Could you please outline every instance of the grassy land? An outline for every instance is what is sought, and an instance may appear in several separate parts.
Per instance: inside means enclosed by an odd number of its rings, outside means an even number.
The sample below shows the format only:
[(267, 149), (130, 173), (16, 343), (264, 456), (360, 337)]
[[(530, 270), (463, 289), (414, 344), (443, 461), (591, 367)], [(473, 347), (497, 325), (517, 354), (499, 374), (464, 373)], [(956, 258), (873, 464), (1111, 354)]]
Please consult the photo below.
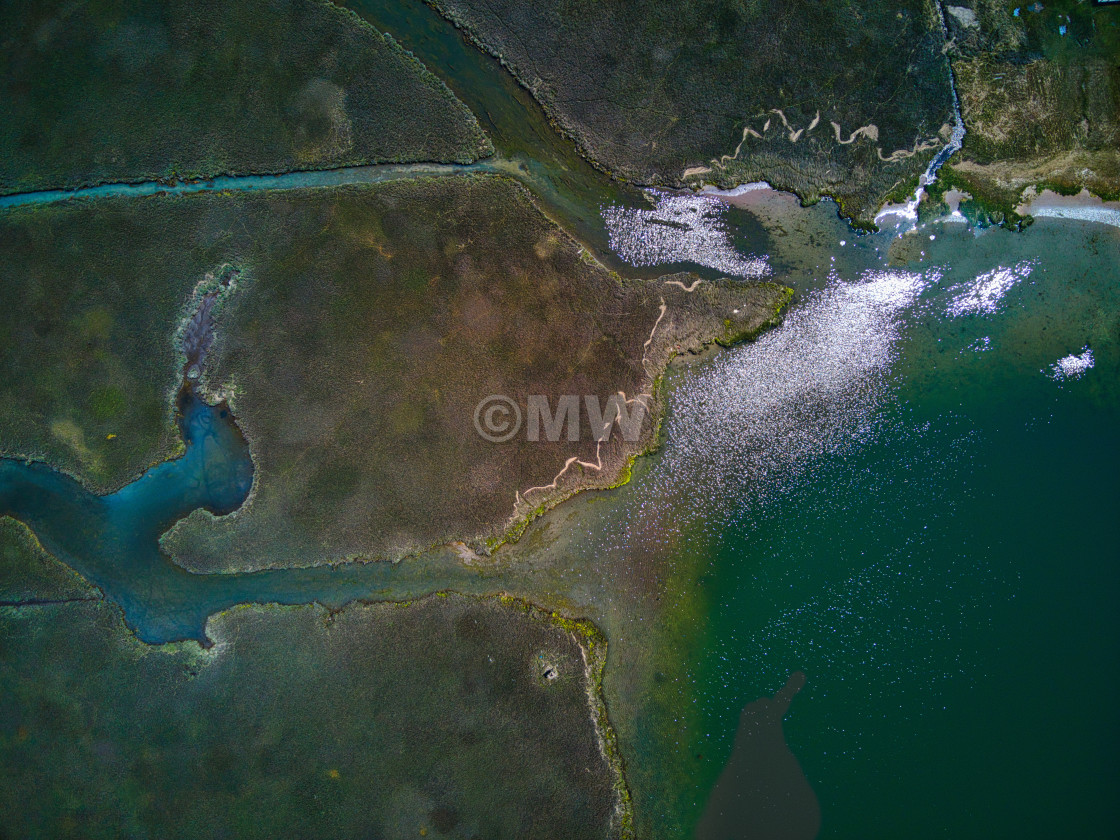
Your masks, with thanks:
[[(258, 473), (254, 493), (242, 511), (221, 521), (196, 511), (164, 541), (180, 563), (198, 570), (313, 564), (350, 558), (396, 557), (451, 540), (492, 541), (576, 490), (617, 484), (633, 455), (652, 444), (653, 425), (647, 422), (637, 443), (625, 443), (618, 432), (599, 449), (587, 430), (578, 441), (527, 440), (528, 395), (581, 395), (651, 394), (653, 381), (672, 353), (721, 338), (733, 338), (771, 320), (785, 293), (773, 285), (702, 284), (691, 294), (681, 287), (693, 279), (625, 283), (606, 271), (537, 211), (527, 193), (510, 181), (489, 175), (402, 182), (366, 189), (280, 194), (264, 198), (202, 200), (209, 212), (239, 216), (255, 231), (245, 277), (218, 316), (207, 384), (215, 394), (226, 395), (252, 446)], [(510, 396), (527, 418), (521, 434), (504, 444), (483, 440), (474, 427), (475, 406), (491, 394)], [(575, 457), (602, 470), (575, 464), (555, 482), (567, 459)]]
[[(857, 0), (806, 6), (773, 0), (699, 0), (626, 4), (573, 0), (501, 0), (484, 4), (455, 0), (430, 0), (502, 60), (592, 159), (624, 178), (647, 183), (678, 183), (688, 167), (709, 168), (695, 177), (725, 185), (763, 178), (812, 200), (825, 193), (838, 197), (847, 213), (869, 221), (884, 196), (894, 185), (919, 173), (933, 153), (932, 148), (887, 162), (882, 158), (913, 151), (916, 143), (933, 143), (951, 116), (948, 70), (941, 53), (943, 39), (932, 0), (900, 0), (888, 6)], [(853, 142), (838, 143), (834, 121), (844, 141), (863, 128)]]
[(0, 6), (0, 194), (111, 181), (206, 177), (224, 173), (272, 172), (390, 161), (471, 161), (490, 152), (490, 146), (473, 116), (429, 71), (391, 40), (324, 0), (295, 0), (289, 3), (254, 0), (146, 3), (139, 0), (19, 2)]
[(0, 517), (0, 602), (20, 602), (46, 600), (95, 599), (100, 597), (99, 593), (72, 570), (46, 552), (26, 525), (7, 517)]
[[(770, 284), (701, 283), (691, 291), (693, 277), (627, 283), (608, 272), (539, 212), (523, 188), (496, 176), (463, 176), (398, 182), (363, 188), (98, 200), (8, 211), (0, 217), (0, 270), (9, 305), (1, 319), (0, 453), (43, 458), (100, 490), (119, 486), (179, 446), (172, 410), (183, 359), (175, 344), (176, 330), (196, 289), (228, 265), (241, 272), (218, 307), (206, 381), (213, 392), (230, 396), (238, 421), (250, 439), (258, 473), (251, 501), (235, 516), (219, 520), (198, 513), (182, 524), (167, 544), (185, 565), (204, 569), (315, 564), (352, 557), (393, 557), (454, 539), (498, 540), (521, 522), (583, 487), (610, 487), (624, 477), (631, 456), (651, 445), (653, 423), (644, 423), (640, 440), (628, 444), (618, 432), (598, 452), (583, 409), (581, 441), (530, 442), (524, 434), (504, 445), (487, 442), (474, 431), (474, 407), (489, 394), (507, 394), (526, 410), (528, 395), (595, 395), (652, 393), (654, 380), (672, 354), (711, 342), (743, 339), (770, 321), (786, 299), (784, 290)], [(603, 470), (574, 465), (554, 483), (568, 457), (595, 464), (601, 454)]]
[(180, 362), (174, 346), (175, 327), (196, 283), (222, 263), (234, 220), (188, 220), (185, 203), (158, 199), (131, 204), (121, 201), (31, 207), (0, 212), (0, 285), (6, 303), (0, 311), (0, 454), (42, 458), (100, 490), (115, 489), (134, 477), (146, 467), (173, 454), (180, 444), (173, 419), (171, 394), (178, 388)]
[(217, 644), (206, 652), (193, 643), (148, 647), (125, 629), (115, 608), (106, 601), (0, 611), (0, 834), (16, 837), (442, 837), (601, 838), (608, 835), (616, 801), (613, 781), (593, 726), (582, 638), (538, 611), (512, 608), (496, 600), (444, 595), (408, 604), (353, 605), (335, 614), (316, 606), (282, 608), (244, 607), (213, 617), (207, 630)]
[(1005, 0), (976, 0), (976, 25), (964, 26), (950, 18), (954, 44), (951, 55), (968, 132), (962, 150), (953, 163), (957, 185), (975, 195), (978, 215), (1015, 220), (1013, 210), (1026, 187), (1034, 185), (1074, 194), (1084, 187), (1105, 198), (1120, 198), (1120, 17), (1115, 9), (1068, 0), (1045, 3), (1041, 11), (1031, 10), (1033, 5)]

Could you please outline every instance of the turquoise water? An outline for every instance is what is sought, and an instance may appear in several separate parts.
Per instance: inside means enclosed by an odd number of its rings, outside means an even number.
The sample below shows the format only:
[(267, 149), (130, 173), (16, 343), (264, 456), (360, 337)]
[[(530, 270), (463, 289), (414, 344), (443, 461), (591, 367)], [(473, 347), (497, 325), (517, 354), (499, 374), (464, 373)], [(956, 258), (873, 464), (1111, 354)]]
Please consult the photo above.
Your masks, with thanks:
[(9, 515), (29, 525), (46, 549), (122, 605), (130, 624), (145, 641), (164, 641), (182, 638), (204, 639), (206, 592), (214, 587), (174, 566), (159, 550), (160, 535), (193, 509), (203, 508), (219, 515), (238, 509), (250, 492), (253, 470), (248, 447), (224, 406), (209, 406), (186, 389), (177, 402), (185, 448), (182, 457), (160, 464), (112, 495), (98, 496), (89, 492), (70, 477), (39, 464), (0, 458), (0, 515)]
[[(577, 531), (566, 601), (643, 618), (642, 562), (660, 563), (656, 591), (681, 593), (701, 603), (681, 662), (666, 662), (658, 680), (679, 686), (679, 704), (694, 709), (701, 727), (683, 728), (618, 701), (619, 684), (641, 678), (641, 666), (628, 658), (642, 631), (613, 636), (608, 678), (642, 822), (657, 836), (686, 836), (727, 757), (742, 706), (777, 691), (799, 669), (809, 677), (784, 722), (786, 738), (821, 803), (822, 836), (1108, 836), (1117, 822), (1120, 734), (1114, 699), (1120, 677), (1117, 548), (1120, 386), (1120, 235), (1112, 227), (1045, 219), (1021, 235), (941, 225), (920, 262), (894, 269), (886, 264), (888, 234), (831, 249), (836, 259), (791, 275), (803, 292), (783, 328), (673, 375), (665, 445), (622, 492), (598, 495), (598, 515), (557, 513)], [(98, 498), (43, 466), (1, 461), (0, 509), (30, 524), (45, 546), (120, 603), (131, 626), (148, 642), (203, 638), (207, 615), (244, 602), (341, 604), (356, 598), (402, 597), (440, 586), (487, 592), (507, 590), (517, 562), (532, 566), (531, 534), (503, 566), (480, 573), (452, 565), (376, 564), (228, 575), (190, 575), (159, 551), (158, 534), (190, 509), (234, 510), (250, 489), (251, 463), (231, 417), (186, 395), (180, 405), (187, 453), (111, 496)], [(581, 581), (580, 551), (621, 575)], [(683, 764), (692, 788), (679, 789)]]
[(475, 171), (488, 171), (485, 163), (466, 165), (435, 164), (375, 165), (349, 167), (327, 170), (294, 171), (285, 173), (235, 176), (221, 176), (199, 181), (182, 181), (171, 184), (153, 181), (130, 183), (112, 183), (69, 190), (49, 190), (0, 196), (0, 209), (40, 204), (46, 204), (75, 199), (95, 199), (109, 197), (127, 197), (136, 198), (160, 194), (179, 195), (230, 190), (247, 191), (334, 187), (340, 186), (382, 183), (393, 180), (429, 175), (444, 175)]
[[(612, 633), (607, 695), (622, 735), (641, 823), (655, 836), (687, 836), (728, 756), (742, 707), (781, 688), (794, 670), (808, 675), (785, 720), (786, 739), (820, 802), (823, 837), (1108, 836), (1118, 821), (1120, 725), (1114, 700), (1120, 679), (1118, 546), (1120, 368), (1120, 232), (1102, 225), (1044, 219), (1021, 235), (940, 225), (921, 262), (893, 268), (886, 264), (888, 234), (831, 248), (837, 259), (790, 274), (802, 292), (785, 325), (759, 340), (672, 374), (665, 446), (639, 466), (631, 486), (558, 511), (554, 519), (575, 534), (557, 590), (575, 611), (597, 614)], [(30, 524), (45, 546), (120, 603), (130, 626), (147, 642), (204, 638), (208, 615), (244, 602), (343, 604), (357, 598), (401, 598), (444, 586), (475, 592), (533, 592), (541, 553), (529, 535), (504, 564), (480, 571), (432, 560), (222, 575), (189, 575), (159, 551), (158, 534), (193, 507), (232, 511), (249, 491), (252, 463), (232, 418), (186, 394), (180, 404), (186, 453), (113, 495), (99, 498), (43, 466), (1, 461), (0, 509)], [(679, 626), (681, 658), (660, 662), (654, 683), (674, 686), (669, 706), (645, 708), (641, 651), (659, 631), (645, 622), (676, 599), (693, 603)]]
[[(208, 405), (187, 388), (178, 400), (179, 423), (185, 446), (183, 456), (160, 464), (114, 494), (98, 497), (71, 478), (40, 463), (0, 458), (0, 516), (8, 515), (28, 525), (48, 552), (71, 567), (121, 607), (126, 622), (142, 641), (158, 644), (191, 639), (209, 646), (205, 623), (211, 615), (243, 603), (296, 604), (321, 603), (335, 608), (358, 599), (407, 598), (433, 591), (433, 579), (424, 569), (377, 563), (267, 571), (245, 574), (194, 575), (175, 563), (161, 548), (160, 537), (176, 522), (198, 508), (219, 516), (237, 510), (252, 491), (253, 467), (249, 449), (226, 405)], [(440, 579), (443, 585), (470, 584), (461, 569)]]
[(380, 31), (387, 32), (438, 76), (472, 112), (494, 144), (497, 155), (492, 163), (496, 169), (514, 175), (528, 185), (549, 214), (579, 240), (590, 243), (609, 259), (599, 208), (602, 204), (638, 205), (642, 202), (639, 190), (608, 178), (578, 154), (574, 145), (559, 134), (532, 96), (493, 58), (475, 47), (463, 34), (426, 3), (410, 0), (347, 0), (343, 4)]
[[(767, 254), (776, 279), (796, 285), (801, 295), (785, 326), (757, 342), (672, 374), (664, 449), (638, 466), (632, 486), (562, 508), (548, 520), (574, 531), (570, 563), (554, 573), (566, 606), (604, 622), (612, 636), (606, 687), (629, 767), (640, 824), (656, 837), (687, 836), (728, 756), (742, 707), (779, 690), (794, 670), (808, 675), (785, 720), (785, 735), (820, 803), (823, 837), (1106, 837), (1120, 824), (1120, 717), (1115, 699), (1120, 677), (1120, 524), (1120, 444), (1120, 231), (1101, 225), (1044, 219), (1021, 235), (941, 224), (923, 232), (923, 260), (894, 269), (885, 262), (891, 235), (855, 238), (838, 223), (774, 244), (749, 212), (724, 210), (728, 241), (745, 256)], [(188, 398), (182, 405), (186, 454), (110, 497), (98, 498), (45, 467), (0, 460), (0, 508), (32, 526), (45, 546), (120, 603), (129, 623), (146, 642), (204, 638), (207, 616), (244, 601), (340, 605), (356, 598), (400, 598), (437, 588), (532, 594), (546, 573), (530, 538), (482, 572), (431, 560), (229, 575), (188, 575), (159, 550), (159, 534), (194, 507), (229, 512), (248, 494), (252, 465), (231, 418)], [(446, 79), (486, 124), (504, 165), (540, 192), (550, 211), (589, 242), (604, 246), (609, 237), (600, 206), (638, 204), (633, 192), (611, 185), (560, 141), (526, 93), (426, 6), (354, 1), (356, 11), (396, 36)], [(659, 661), (654, 683), (673, 686), (675, 706), (647, 709), (643, 647), (659, 632), (679, 644), (678, 658)], [(298, 173), (225, 187), (262, 188), (388, 177), (391, 167), (344, 173)], [(709, 271), (727, 257), (717, 229), (700, 266)], [(676, 600), (686, 604), (680, 624), (650, 627)], [(821, 208), (787, 220), (793, 229)]]
[(538, 104), (498, 62), (469, 43), (452, 24), (423, 2), (386, 2), (382, 0), (352, 0), (344, 4), (380, 31), (390, 34), (441, 79), (469, 107), (491, 139), (497, 155), (470, 165), (436, 164), (374, 165), (256, 175), (222, 176), (202, 181), (117, 183), (99, 185), (73, 190), (48, 190), (0, 197), (0, 209), (75, 199), (95, 199), (110, 196), (140, 197), (158, 194), (189, 194), (213, 191), (318, 188), (381, 183), (408, 177), (450, 175), (474, 172), (507, 174), (526, 184), (551, 218), (561, 223), (570, 234), (596, 248), (613, 269), (636, 275), (624, 262), (615, 260), (606, 245), (607, 239), (599, 209), (603, 205), (643, 206), (642, 191), (611, 179), (580, 156), (571, 142), (558, 134)]

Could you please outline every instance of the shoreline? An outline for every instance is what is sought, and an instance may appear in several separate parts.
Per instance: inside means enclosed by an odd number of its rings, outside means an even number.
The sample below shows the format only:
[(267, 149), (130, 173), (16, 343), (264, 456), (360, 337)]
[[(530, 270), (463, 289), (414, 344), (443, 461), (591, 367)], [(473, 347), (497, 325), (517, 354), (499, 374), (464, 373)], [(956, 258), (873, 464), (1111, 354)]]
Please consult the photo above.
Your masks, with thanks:
[(1120, 201), (1106, 201), (1085, 188), (1075, 195), (1063, 195), (1047, 188), (1038, 194), (1032, 185), (1024, 191), (1022, 202), (1016, 206), (1015, 211), (1021, 215), (1039, 218), (1050, 218), (1094, 222), (1120, 228)]
[[(616, 489), (629, 483), (635, 460), (656, 450), (660, 444), (662, 423), (666, 409), (659, 385), (673, 360), (700, 356), (716, 347), (725, 348), (754, 341), (765, 332), (782, 324), (795, 290), (772, 282), (752, 282), (747, 289), (766, 288), (770, 299), (759, 302), (739, 294), (727, 280), (706, 281), (692, 274), (671, 274), (646, 282), (661, 285), (661, 312), (651, 331), (641, 363), (647, 375), (638, 392), (628, 402), (644, 397), (645, 419), (639, 439), (612, 447), (613, 436), (596, 447), (596, 464), (572, 456), (566, 460), (550, 484), (516, 491), (514, 509), (510, 519), (493, 536), (460, 538), (440, 545), (454, 549), (464, 561), (475, 562), (508, 544), (517, 543), (534, 520), (581, 493)], [(732, 312), (740, 317), (718, 323), (713, 316), (686, 307), (688, 297), (701, 286), (708, 286), (708, 295), (718, 296), (725, 307), (738, 305)], [(667, 312), (672, 316), (659, 337), (658, 330)], [(541, 497), (530, 502), (525, 497), (535, 491), (543, 491)], [(681, 292), (670, 292), (667, 287), (680, 286)], [(682, 276), (692, 280), (691, 285), (685, 285)], [(570, 472), (573, 480), (561, 481)]]
[[(1013, 211), (1021, 217), (1051, 218), (1098, 223), (1120, 228), (1120, 200), (1105, 200), (1084, 186), (1077, 194), (1065, 195), (1045, 187), (1040, 193), (1035, 183), (1025, 186)], [(751, 210), (761, 201), (779, 200), (788, 203), (791, 210), (811, 207), (796, 192), (781, 189), (764, 180), (743, 183), (731, 188), (721, 188), (709, 183), (688, 189), (694, 195), (713, 197), (737, 208)], [(874, 220), (880, 232), (893, 228), (901, 233), (904, 226), (913, 229), (918, 226), (919, 202), (912, 200), (904, 203), (886, 202), (875, 213)], [(960, 203), (973, 197), (967, 191), (951, 185), (941, 197), (950, 211), (930, 221), (970, 223), (960, 211)], [(853, 225), (852, 220), (843, 214), (836, 200), (827, 195), (820, 198), (837, 204), (837, 215), (848, 225), (854, 236), (868, 233)]]

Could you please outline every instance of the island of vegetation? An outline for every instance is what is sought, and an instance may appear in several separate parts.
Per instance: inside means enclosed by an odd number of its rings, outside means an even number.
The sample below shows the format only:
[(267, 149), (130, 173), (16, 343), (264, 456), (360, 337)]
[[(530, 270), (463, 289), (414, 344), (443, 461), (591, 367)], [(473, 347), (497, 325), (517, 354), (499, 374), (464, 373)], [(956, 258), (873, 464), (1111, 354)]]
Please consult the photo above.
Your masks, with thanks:
[[(195, 641), (149, 647), (126, 629), (114, 604), (98, 598), (0, 607), (0, 706), (5, 714), (0, 749), (0, 822), (6, 836), (109, 838), (148, 835), (168, 838), (313, 836), (354, 837), (470, 836), (599, 838), (624, 832), (630, 813), (609, 726), (595, 718), (603, 655), (591, 649), (595, 635), (523, 604), (444, 593), (407, 603), (355, 604), (335, 613), (318, 606), (238, 608), (212, 617), (207, 630), (213, 645), (203, 649)], [(6, 552), (0, 555), (0, 581), (10, 569)]]

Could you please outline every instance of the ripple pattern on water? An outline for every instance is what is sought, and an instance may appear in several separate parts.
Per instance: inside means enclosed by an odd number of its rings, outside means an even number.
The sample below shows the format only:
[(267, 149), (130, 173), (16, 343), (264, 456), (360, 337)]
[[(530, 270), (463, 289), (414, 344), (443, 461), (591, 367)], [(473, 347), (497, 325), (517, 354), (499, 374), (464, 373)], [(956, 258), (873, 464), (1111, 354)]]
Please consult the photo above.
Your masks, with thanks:
[(733, 246), (725, 217), (728, 206), (714, 195), (682, 194), (648, 190), (645, 195), (656, 203), (653, 209), (633, 209), (617, 205), (607, 206), (601, 210), (608, 232), (610, 247), (625, 261), (637, 267), (689, 262), (715, 269), (731, 276), (747, 278), (760, 278), (771, 273), (766, 257), (743, 256)]
[(886, 393), (889, 370), (895, 358), (902, 312), (913, 305), (931, 277), (906, 271), (877, 270), (866, 273), (858, 282), (844, 283), (834, 273), (831, 283), (791, 311), (784, 325), (748, 347), (722, 355), (712, 364), (699, 369), (675, 392), (668, 432), (670, 442), (661, 468), (667, 482), (681, 482), (687, 472), (701, 473), (687, 478), (714, 486), (707, 500), (726, 498), (733, 508), (741, 504), (729, 491), (760, 492), (766, 478), (779, 483), (796, 477), (814, 457), (866, 441), (876, 424), (876, 408)]
[(1092, 349), (1086, 346), (1081, 354), (1071, 354), (1061, 358), (1050, 367), (1050, 377), (1056, 381), (1073, 380), (1078, 379), (1096, 365)]

